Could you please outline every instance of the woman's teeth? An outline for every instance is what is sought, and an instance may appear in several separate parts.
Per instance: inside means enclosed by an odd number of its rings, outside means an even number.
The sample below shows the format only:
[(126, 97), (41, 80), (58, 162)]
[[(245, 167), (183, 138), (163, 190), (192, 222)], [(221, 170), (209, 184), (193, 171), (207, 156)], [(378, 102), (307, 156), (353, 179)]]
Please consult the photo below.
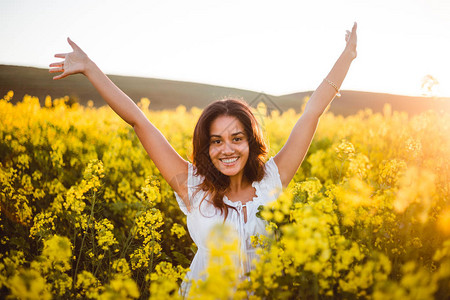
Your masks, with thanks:
[(232, 158), (230, 159), (221, 159), (222, 162), (227, 163), (231, 163), (235, 162), (238, 158)]

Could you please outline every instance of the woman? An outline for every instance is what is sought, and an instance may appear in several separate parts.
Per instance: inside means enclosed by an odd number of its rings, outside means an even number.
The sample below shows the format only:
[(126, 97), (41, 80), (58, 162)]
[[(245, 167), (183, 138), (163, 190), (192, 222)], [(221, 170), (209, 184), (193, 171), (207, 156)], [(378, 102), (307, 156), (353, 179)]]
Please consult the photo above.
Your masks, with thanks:
[[(287, 141), (281, 150), (265, 164), (266, 147), (261, 136), (257, 122), (247, 105), (240, 101), (231, 99), (213, 102), (204, 110), (196, 126), (193, 139), (193, 163), (187, 162), (176, 152), (161, 133), (146, 117), (134, 102), (116, 86), (102, 72), (75, 43), (67, 39), (74, 52), (54, 55), (64, 61), (50, 64), (50, 73), (63, 72), (52, 79), (60, 79), (79, 72), (86, 76), (113, 110), (129, 124), (133, 127), (137, 135), (148, 154), (165, 179), (173, 189), (181, 209), (187, 216), (187, 223), (190, 234), (199, 249), (194, 258), (187, 279), (199, 279), (208, 261), (207, 236), (214, 224), (225, 222), (233, 226), (238, 231), (243, 256), (239, 260), (242, 275), (251, 269), (251, 262), (255, 255), (250, 242), (250, 236), (265, 233), (264, 222), (256, 217), (257, 207), (276, 199), (279, 191), (291, 181), (307, 153), (321, 115), (336, 95), (340, 96), (339, 89), (356, 54), (357, 35), (355, 22), (351, 32), (347, 31), (345, 48), (328, 75), (312, 95), (302, 115), (295, 125)], [(182, 289), (186, 294), (190, 284), (183, 283)]]

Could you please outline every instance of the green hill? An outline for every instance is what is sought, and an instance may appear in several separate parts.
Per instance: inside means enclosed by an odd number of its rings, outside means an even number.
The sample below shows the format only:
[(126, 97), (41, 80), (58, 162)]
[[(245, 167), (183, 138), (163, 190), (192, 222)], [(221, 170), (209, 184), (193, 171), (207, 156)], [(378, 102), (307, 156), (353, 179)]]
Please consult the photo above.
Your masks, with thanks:
[[(312, 95), (311, 91), (279, 96), (275, 96), (247, 90), (196, 83), (148, 78), (108, 75), (111, 79), (117, 85), (136, 102), (144, 96), (151, 100), (150, 108), (156, 110), (171, 109), (183, 104), (186, 108), (197, 107), (202, 108), (212, 101), (229, 96), (236, 96), (244, 98), (248, 103), (255, 105), (261, 101), (266, 103), (269, 109), (277, 109), (282, 111), (292, 108), (300, 112), (305, 97)], [(15, 103), (22, 100), (23, 96), (27, 94), (39, 97), (42, 106), (46, 96), (49, 95), (53, 98), (60, 97), (67, 95), (85, 106), (88, 100), (92, 100), (95, 106), (101, 106), (106, 104), (98, 93), (84, 76), (80, 75), (71, 76), (62, 80), (53, 81), (52, 76), (47, 69), (6, 65), (0, 65), (0, 95), (4, 95), (8, 90), (13, 90), (15, 94), (12, 102)], [(393, 110), (405, 111), (411, 114), (416, 114), (429, 109), (450, 112), (450, 98), (434, 98), (414, 97), (354, 91), (342, 91), (342, 97), (334, 100), (330, 108), (332, 112), (346, 116), (362, 109), (369, 108), (376, 112), (381, 111), (385, 103), (390, 103)]]

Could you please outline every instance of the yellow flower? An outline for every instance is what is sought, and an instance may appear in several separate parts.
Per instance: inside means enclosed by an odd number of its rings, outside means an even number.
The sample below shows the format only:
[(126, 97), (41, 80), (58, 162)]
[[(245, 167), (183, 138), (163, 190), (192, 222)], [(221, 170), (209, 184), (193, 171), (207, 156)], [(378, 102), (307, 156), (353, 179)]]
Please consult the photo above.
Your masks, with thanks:
[(103, 219), (99, 222), (95, 221), (96, 236), (98, 244), (102, 249), (106, 251), (107, 250), (112, 246), (118, 244), (117, 240), (114, 236), (113, 231), (114, 227), (112, 223), (107, 219)]
[(111, 280), (104, 293), (102, 293), (97, 299), (134, 299), (139, 298), (140, 294), (138, 287), (136, 283), (133, 279), (127, 277), (117, 276)]
[[(257, 215), (265, 220), (268, 234), (251, 237), (257, 256), (249, 281), (236, 278), (240, 266), (234, 264), (233, 247), (240, 248), (232, 238), (212, 253), (214, 258), (208, 268), (209, 281), (193, 283), (192, 298), (276, 299), (303, 298), (419, 299), (447, 298), (450, 275), (449, 214), (450, 116), (447, 112), (428, 112), (410, 116), (386, 106), (381, 114), (367, 109), (346, 117), (330, 114), (323, 115), (305, 160), (290, 185), (278, 200), (264, 206)], [(145, 152), (132, 128), (108, 107), (95, 108), (91, 100), (86, 107), (73, 104), (68, 96), (55, 99), (46, 96), (42, 109), (37, 97), (26, 95), (21, 103), (10, 104), (14, 94), (11, 90), (0, 101), (0, 148), (2, 152), (0, 167), (0, 244), (4, 250), (0, 255), (0, 284), (5, 298), (49, 298), (127, 298), (146, 297), (149, 292), (152, 299), (176, 298), (185, 270), (168, 262), (179, 262), (176, 252), (191, 258), (190, 240), (186, 236), (185, 218), (174, 200), (173, 191)], [(140, 104), (144, 113), (166, 137), (181, 156), (187, 159), (192, 153), (192, 133), (202, 109), (179, 106), (176, 110), (154, 111), (149, 109), (149, 99), (143, 99)], [(259, 106), (258, 116), (270, 146), (268, 156), (274, 156), (284, 145), (300, 114), (291, 109), (281, 113)], [(38, 243), (45, 242), (41, 256), (34, 247), (21, 247), (28, 238), (27, 233)], [(71, 295), (72, 275), (79, 258), (75, 287), (77, 295)], [(71, 237), (70, 251), (56, 241), (68, 244), (62, 236)], [(169, 246), (163, 242), (174, 238), (181, 241)], [(148, 289), (138, 295), (136, 286)], [(86, 270), (95, 270), (96, 277)]]
[(337, 153), (337, 158), (342, 161), (345, 160), (349, 160), (353, 158), (355, 154), (355, 148), (353, 144), (347, 140), (346, 139), (342, 139), (339, 145), (335, 147), (336, 155)]
[(11, 90), (9, 90), (5, 96), (1, 100), (8, 102), (13, 98), (14, 94), (15, 93)]
[(55, 225), (54, 221), (56, 217), (52, 212), (42, 212), (40, 213), (35, 215), (33, 225), (30, 229), (30, 237), (46, 237), (47, 234), (53, 233), (55, 229)]
[(176, 238), (180, 238), (186, 234), (186, 232), (183, 226), (177, 223), (174, 223), (171, 229), (171, 235), (175, 235), (178, 237)]
[(100, 283), (98, 279), (93, 276), (93, 274), (87, 271), (84, 270), (77, 274), (77, 276), (76, 287), (81, 290), (79, 295), (85, 296), (88, 298), (95, 298), (95, 299), (99, 297), (100, 287)]
[(70, 261), (72, 254), (72, 246), (70, 241), (68, 238), (59, 236), (55, 235), (49, 239), (44, 241), (44, 248), (42, 254), (50, 260), (55, 261)]
[(239, 241), (237, 232), (225, 224), (219, 224), (210, 232), (207, 245), (210, 252), (210, 257), (208, 266), (205, 271), (206, 279), (202, 280), (192, 281), (192, 285), (189, 294), (189, 298), (196, 299), (230, 299), (236, 292), (236, 288), (242, 279), (239, 277), (242, 271), (238, 262), (241, 255), (239, 247)]
[(403, 160), (393, 159), (393, 160), (381, 162), (384, 164), (379, 175), (379, 181), (380, 183), (384, 183), (388, 185), (393, 185), (397, 182), (399, 175), (402, 175), (405, 170), (407, 166), (405, 162)]
[(8, 285), (10, 288), (12, 295), (20, 299), (34, 299), (38, 300), (45, 299), (50, 299), (52, 298), (47, 286), (44, 278), (35, 270), (29, 269), (31, 270), (21, 270), (9, 280)]
[(426, 169), (420, 170), (416, 167), (410, 167), (406, 172), (399, 182), (400, 187), (397, 193), (397, 196), (393, 204), (395, 210), (399, 213), (404, 213), (409, 208), (413, 210), (415, 216), (423, 223), (425, 223), (428, 217), (430, 210), (435, 206), (436, 196), (436, 187), (435, 183), (436, 179), (434, 174)]
[(183, 279), (188, 269), (185, 269), (180, 266), (174, 267), (171, 263), (165, 262), (160, 262), (155, 268), (155, 272), (151, 274), (150, 278), (152, 282), (150, 288), (150, 299), (181, 299), (181, 297), (178, 293), (179, 286), (176, 282)]

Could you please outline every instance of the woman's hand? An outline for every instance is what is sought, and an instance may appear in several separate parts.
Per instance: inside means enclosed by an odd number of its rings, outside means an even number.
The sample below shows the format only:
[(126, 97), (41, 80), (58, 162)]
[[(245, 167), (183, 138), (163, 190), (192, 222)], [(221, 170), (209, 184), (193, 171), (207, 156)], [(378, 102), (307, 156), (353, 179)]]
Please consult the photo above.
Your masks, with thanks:
[(357, 32), (356, 34), (357, 27), (357, 23), (355, 22), (352, 28), (352, 30), (351, 32), (347, 30), (346, 33), (345, 39), (346, 43), (346, 48), (345, 46), (344, 52), (346, 52), (346, 51), (351, 55), (352, 59), (356, 58), (357, 54), (356, 48), (357, 44)]
[(55, 54), (55, 57), (64, 59), (63, 61), (50, 64), (49, 67), (50, 67), (49, 72), (51, 73), (64, 72), (61, 74), (53, 77), (54, 80), (60, 79), (68, 76), (73, 74), (82, 73), (84, 74), (88, 65), (91, 61), (85, 52), (69, 38), (67, 40), (74, 51), (69, 53)]

